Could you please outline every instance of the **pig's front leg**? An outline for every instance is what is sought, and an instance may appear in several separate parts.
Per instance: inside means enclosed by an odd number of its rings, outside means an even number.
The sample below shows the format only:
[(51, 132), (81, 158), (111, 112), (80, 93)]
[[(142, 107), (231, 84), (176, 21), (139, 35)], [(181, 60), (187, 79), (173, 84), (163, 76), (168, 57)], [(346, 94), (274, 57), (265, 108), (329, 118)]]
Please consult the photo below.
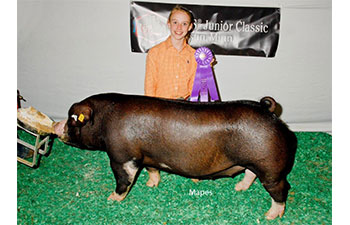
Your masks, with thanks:
[(149, 175), (149, 179), (146, 184), (146, 186), (151, 187), (157, 187), (159, 184), (161, 177), (160, 179), (160, 175), (159, 170), (155, 169), (156, 168), (146, 167), (147, 171)]
[(134, 181), (136, 175), (139, 169), (134, 161), (129, 161), (121, 164), (115, 162), (111, 160), (110, 164), (116, 181), (117, 186), (115, 192), (114, 192), (109, 196), (107, 200), (115, 200), (120, 202), (120, 201), (124, 200), (130, 189)]

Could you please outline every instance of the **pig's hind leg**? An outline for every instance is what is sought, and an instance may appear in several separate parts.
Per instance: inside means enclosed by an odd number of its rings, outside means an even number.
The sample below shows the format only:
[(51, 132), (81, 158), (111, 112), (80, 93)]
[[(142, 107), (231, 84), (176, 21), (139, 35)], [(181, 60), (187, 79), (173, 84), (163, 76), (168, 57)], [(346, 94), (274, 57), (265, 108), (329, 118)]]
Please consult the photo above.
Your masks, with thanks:
[(124, 200), (130, 189), (134, 181), (136, 175), (139, 169), (134, 161), (129, 161), (121, 164), (115, 162), (111, 160), (110, 164), (115, 178), (117, 186), (115, 192), (112, 193), (108, 198), (108, 200), (113, 200), (120, 201)]
[(240, 182), (236, 184), (235, 189), (237, 191), (244, 191), (248, 189), (254, 181), (256, 179), (256, 175), (251, 171), (249, 169), (245, 169), (245, 173), (244, 177)]
[(290, 190), (290, 185), (286, 179), (284, 178), (283, 180), (277, 181), (269, 182), (271, 181), (265, 181), (262, 179), (260, 179), (264, 187), (269, 193), (272, 198), (272, 204), (270, 208), (266, 214), (265, 214), (267, 219), (272, 220), (270, 219), (274, 219), (278, 216), (281, 218), (283, 216), (285, 209), (285, 203), (287, 198), (288, 192), (289, 188)]

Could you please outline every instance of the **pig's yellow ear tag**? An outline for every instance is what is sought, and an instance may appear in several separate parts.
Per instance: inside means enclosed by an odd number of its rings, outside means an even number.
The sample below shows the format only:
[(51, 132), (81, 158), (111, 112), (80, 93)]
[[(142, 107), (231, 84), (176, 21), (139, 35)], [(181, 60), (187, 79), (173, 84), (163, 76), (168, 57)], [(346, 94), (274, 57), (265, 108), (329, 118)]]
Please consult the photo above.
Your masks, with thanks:
[(80, 114), (78, 118), (79, 121), (82, 122), (83, 122), (85, 117), (84, 116), (83, 114)]

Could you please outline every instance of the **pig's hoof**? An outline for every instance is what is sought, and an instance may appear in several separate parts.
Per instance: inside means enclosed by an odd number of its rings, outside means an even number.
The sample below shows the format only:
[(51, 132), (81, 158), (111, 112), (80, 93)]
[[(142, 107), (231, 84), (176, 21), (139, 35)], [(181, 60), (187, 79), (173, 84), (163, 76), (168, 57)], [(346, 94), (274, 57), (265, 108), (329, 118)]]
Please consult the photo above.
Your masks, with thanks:
[(120, 195), (115, 192), (113, 192), (108, 198), (107, 200), (112, 200), (120, 202), (121, 201), (125, 199), (126, 195), (127, 194), (123, 195)]
[(281, 219), (284, 214), (285, 210), (285, 203), (278, 203), (274, 201), (272, 201), (272, 205), (270, 209), (269, 209), (267, 213), (265, 213), (266, 219), (271, 220), (275, 219), (278, 215)]
[(150, 178), (149, 179), (146, 184), (146, 186), (151, 187), (158, 187), (159, 183), (159, 180), (154, 180)]

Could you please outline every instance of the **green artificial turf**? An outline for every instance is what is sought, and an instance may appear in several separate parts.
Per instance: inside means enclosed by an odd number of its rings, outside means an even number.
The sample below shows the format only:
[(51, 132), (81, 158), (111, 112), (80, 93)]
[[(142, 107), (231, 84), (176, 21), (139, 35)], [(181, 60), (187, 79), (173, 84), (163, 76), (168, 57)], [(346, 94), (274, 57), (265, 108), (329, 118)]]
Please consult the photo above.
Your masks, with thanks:
[[(39, 167), (35, 169), (30, 168), (20, 163), (17, 166), (17, 216), (18, 224), (159, 224), (306, 224), (332, 224), (332, 136), (324, 133), (296, 133), (298, 140), (298, 148), (294, 167), (288, 178), (291, 185), (285, 215), (272, 221), (265, 220), (264, 213), (270, 208), (271, 198), (257, 179), (247, 191), (237, 193), (234, 189), (235, 184), (243, 178), (243, 173), (233, 178), (226, 178), (214, 180), (205, 180), (195, 183), (189, 179), (179, 176), (162, 172), (162, 180), (158, 188), (149, 188), (145, 184), (148, 179), (148, 173), (143, 169), (126, 199), (122, 203), (106, 200), (115, 188), (115, 182), (106, 153), (97, 151), (90, 151), (73, 148), (55, 139), (50, 154), (41, 158)], [(20, 138), (31, 142), (31, 138), (20, 132)], [(202, 190), (202, 195), (195, 195)], [(191, 196), (191, 192), (197, 193)]]

